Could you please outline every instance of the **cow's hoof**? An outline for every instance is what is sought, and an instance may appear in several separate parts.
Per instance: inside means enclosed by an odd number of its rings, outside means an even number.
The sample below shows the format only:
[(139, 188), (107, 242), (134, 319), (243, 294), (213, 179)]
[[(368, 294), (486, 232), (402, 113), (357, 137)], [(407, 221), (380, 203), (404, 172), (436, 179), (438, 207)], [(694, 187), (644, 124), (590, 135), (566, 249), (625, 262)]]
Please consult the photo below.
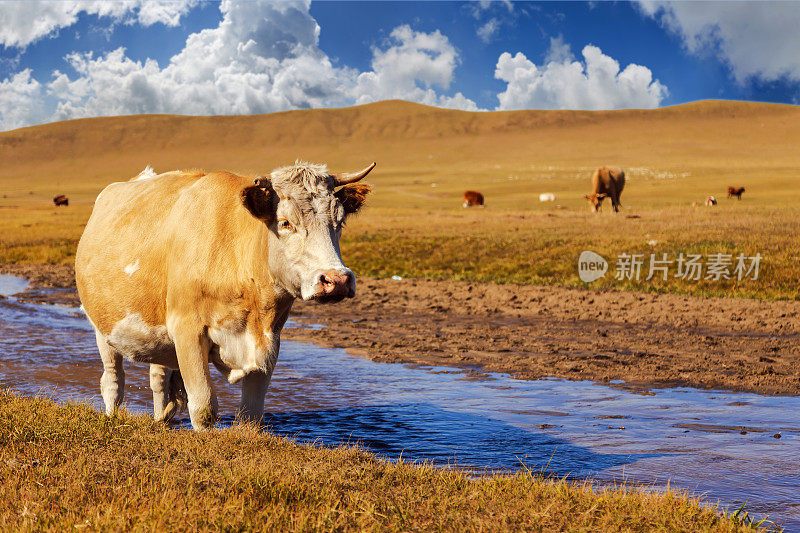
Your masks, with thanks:
[(212, 429), (216, 421), (216, 413), (209, 407), (194, 411), (190, 410), (190, 416), (193, 429), (199, 432), (208, 431)]
[(175, 416), (181, 412), (186, 410), (188, 404), (188, 400), (181, 375), (179, 370), (175, 370), (171, 372), (170, 378), (167, 384), (167, 392), (166, 396), (168, 401), (160, 420), (167, 423), (171, 422)]

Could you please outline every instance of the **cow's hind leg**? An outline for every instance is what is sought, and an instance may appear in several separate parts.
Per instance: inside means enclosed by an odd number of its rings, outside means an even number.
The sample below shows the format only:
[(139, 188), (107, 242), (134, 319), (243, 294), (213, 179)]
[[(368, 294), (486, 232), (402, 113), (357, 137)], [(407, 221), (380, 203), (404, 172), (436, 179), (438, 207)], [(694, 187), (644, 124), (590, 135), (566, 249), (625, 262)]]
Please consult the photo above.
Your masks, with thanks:
[(615, 186), (612, 183), (609, 188), (611, 193), (609, 194), (612, 205), (614, 212), (618, 212), (621, 205), (619, 199), (619, 192)]
[(173, 370), (160, 365), (150, 364), (150, 386), (153, 394), (154, 414), (154, 418), (158, 421), (169, 422), (181, 411), (185, 408), (187, 403), (186, 394), (180, 372), (177, 370)]
[(109, 345), (104, 336), (98, 331), (96, 331), (96, 340), (103, 364), (104, 370), (100, 382), (102, 395), (105, 407), (106, 416), (112, 416), (123, 401), (125, 379), (122, 356), (118, 353)]

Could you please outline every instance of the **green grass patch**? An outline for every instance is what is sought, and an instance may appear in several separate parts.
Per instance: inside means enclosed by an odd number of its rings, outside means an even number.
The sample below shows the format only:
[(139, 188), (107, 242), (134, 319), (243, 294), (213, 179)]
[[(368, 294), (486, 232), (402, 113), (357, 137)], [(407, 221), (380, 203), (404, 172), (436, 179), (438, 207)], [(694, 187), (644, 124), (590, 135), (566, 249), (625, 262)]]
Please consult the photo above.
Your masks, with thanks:
[[(426, 212), (417, 217), (402, 217), (382, 209), (366, 213), (351, 225), (342, 237), (342, 251), (347, 264), (358, 274), (385, 277), (392, 275), (521, 284), (554, 284), (592, 288), (609, 288), (706, 296), (727, 296), (766, 299), (798, 299), (797, 281), (800, 277), (800, 246), (793, 237), (800, 229), (794, 208), (768, 209), (743, 207), (737, 204), (724, 211), (701, 208), (649, 209), (637, 210), (635, 216), (604, 214), (598, 215), (577, 211), (529, 212), (493, 212), (489, 210)], [(604, 278), (588, 285), (578, 278), (578, 257), (584, 249), (597, 252), (609, 261), (609, 269)], [(615, 270), (619, 254), (643, 254), (644, 262), (639, 279), (617, 279)], [(682, 254), (701, 254), (704, 265), (700, 280), (677, 278), (677, 259)], [(717, 253), (731, 254), (734, 262), (729, 269), (730, 279), (706, 279), (710, 256)], [(740, 253), (748, 257), (761, 256), (758, 278), (738, 280), (734, 272), (735, 259)], [(666, 254), (671, 261), (666, 281), (656, 271), (653, 279), (647, 280), (652, 253), (659, 260)]]

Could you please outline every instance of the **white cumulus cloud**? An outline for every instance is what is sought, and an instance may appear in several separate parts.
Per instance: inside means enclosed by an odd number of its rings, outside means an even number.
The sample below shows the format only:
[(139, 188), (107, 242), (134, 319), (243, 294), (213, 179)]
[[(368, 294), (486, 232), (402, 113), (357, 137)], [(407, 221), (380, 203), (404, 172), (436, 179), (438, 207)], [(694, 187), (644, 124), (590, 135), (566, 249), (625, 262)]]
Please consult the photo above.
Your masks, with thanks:
[(800, 22), (800, 3), (792, 2), (681, 2), (645, 1), (638, 3), (641, 11), (648, 16), (660, 21), (663, 26), (680, 37), (689, 52), (696, 55), (715, 54), (728, 64), (736, 81), (743, 84), (749, 77), (757, 77), (767, 81), (772, 81), (785, 77), (800, 81), (800, 34), (797, 27)]
[(174, 27), (179, 23), (180, 17), (188, 12), (199, 0), (156, 1), (152, 0), (96, 1), (14, 1), (0, 1), (0, 46), (23, 48), (44, 37), (55, 34), (59, 29), (73, 25), (81, 14), (95, 15), (99, 17), (107, 17), (117, 22), (137, 23), (147, 26), (159, 23)]
[(39, 82), (32, 78), (30, 69), (26, 69), (0, 82), (0, 130), (7, 130), (41, 122), (47, 118), (47, 114), (43, 109), (41, 102), (44, 95), (42, 86)]
[(477, 110), (476, 104), (460, 93), (452, 97), (438, 94), (433, 88), (448, 89), (452, 83), (455, 69), (458, 63), (458, 53), (447, 37), (437, 31), (431, 33), (417, 32), (406, 25), (395, 28), (391, 33), (389, 46), (384, 49), (373, 48), (372, 71), (362, 73), (357, 77), (355, 90), (355, 101), (359, 104), (393, 98), (410, 100), (430, 105), (470, 110)]
[(631, 108), (656, 108), (668, 93), (667, 88), (657, 80), (653, 80), (652, 72), (646, 67), (632, 63), (622, 70), (616, 60), (602, 53), (601, 49), (592, 45), (585, 46), (582, 51), (583, 61), (575, 61), (561, 38), (551, 39), (551, 49), (546, 63), (540, 66), (536, 65), (520, 52), (515, 55), (505, 52), (498, 58), (494, 77), (507, 83), (506, 90), (498, 94), (499, 104), (497, 110), (530, 109), (580, 109), (593, 110)]
[(95, 59), (92, 54), (70, 54), (66, 59), (79, 75), (75, 79), (58, 72), (47, 88), (59, 101), (55, 119), (95, 116), (146, 113), (210, 114), (245, 114), (324, 106), (346, 102), (342, 89), (354, 75), (346, 69), (334, 69), (328, 57), (317, 48), (319, 27), (308, 12), (308, 3), (270, 2), (223, 2), (220, 7), (224, 16), (218, 27), (204, 30), (188, 37), (185, 47), (163, 67), (151, 59), (141, 62), (128, 58), (123, 47)]
[(0, 124), (6, 129), (47, 121), (98, 116), (153, 113), (198, 115), (266, 113), (294, 109), (352, 105), (393, 98), (404, 99), (442, 107), (477, 110), (476, 104), (462, 94), (448, 95), (459, 59), (457, 50), (441, 32), (418, 32), (405, 25), (395, 28), (387, 41), (374, 48), (371, 69), (363, 73), (348, 67), (334, 66), (331, 59), (318, 47), (320, 28), (309, 12), (309, 2), (243, 2), (225, 1), (220, 4), (222, 19), (218, 26), (189, 35), (183, 49), (163, 65), (154, 59), (138, 60), (130, 58), (122, 47), (98, 56), (91, 53), (69, 53), (64, 57), (74, 72), (54, 71), (47, 83), (40, 84), (28, 70), (0, 82), (10, 89), (4, 100), (0, 100)]

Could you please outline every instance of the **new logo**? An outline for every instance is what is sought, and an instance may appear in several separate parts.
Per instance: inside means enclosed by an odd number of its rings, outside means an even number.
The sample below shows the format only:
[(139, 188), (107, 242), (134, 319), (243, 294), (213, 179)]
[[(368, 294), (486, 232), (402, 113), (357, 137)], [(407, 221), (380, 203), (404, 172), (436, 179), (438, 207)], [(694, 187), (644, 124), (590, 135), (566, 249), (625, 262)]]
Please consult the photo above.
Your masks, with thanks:
[(578, 271), (580, 279), (586, 283), (590, 283), (604, 276), (608, 269), (608, 263), (603, 257), (596, 253), (591, 251), (584, 251), (579, 255), (578, 266)]

